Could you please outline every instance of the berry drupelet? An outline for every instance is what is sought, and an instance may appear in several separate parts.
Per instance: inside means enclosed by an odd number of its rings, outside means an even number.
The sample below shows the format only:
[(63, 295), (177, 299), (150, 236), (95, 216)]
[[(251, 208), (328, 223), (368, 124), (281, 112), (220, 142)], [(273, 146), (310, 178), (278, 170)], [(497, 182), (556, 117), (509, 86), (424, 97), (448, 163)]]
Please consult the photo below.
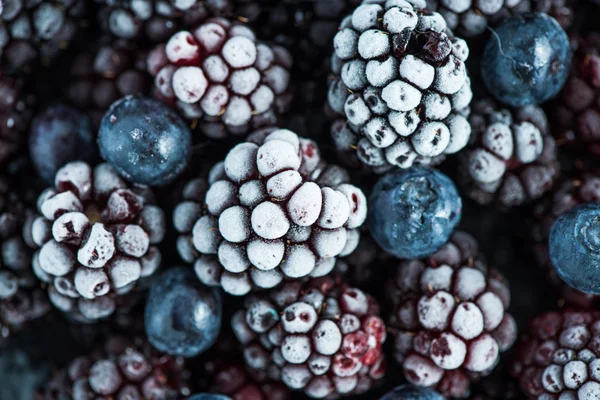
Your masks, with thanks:
[(169, 356), (158, 352), (152, 348), (146, 340), (141, 338), (127, 339), (122, 337), (112, 336), (106, 342), (102, 348), (88, 355), (75, 358), (46, 385), (42, 400), (85, 399), (98, 399), (102, 398), (119, 399), (175, 400), (184, 398), (191, 393), (188, 386), (188, 373), (183, 359)]
[(32, 62), (39, 59), (43, 62), (47, 62), (56, 57), (75, 37), (86, 13), (86, 0), (63, 0), (19, 1), (4, 1), (0, 10), (0, 64), (5, 72), (13, 73), (21, 71)]
[(600, 295), (600, 204), (594, 203), (576, 206), (569, 211), (562, 214), (557, 218), (552, 226), (548, 243), (550, 259), (559, 277), (569, 285), (582, 292), (596, 295)]
[(25, 80), (9, 76), (0, 71), (0, 167), (2, 167), (18, 153), (26, 142), (27, 138), (27, 133), (33, 114), (35, 102), (35, 97), (27, 92), (25, 88)]
[(162, 186), (172, 182), (186, 167), (191, 156), (192, 139), (189, 127), (176, 112), (159, 101), (141, 96), (129, 95), (112, 104), (102, 119), (99, 130), (98, 139), (98, 144), (101, 156), (116, 169), (119, 174), (132, 183), (147, 186)]
[(564, 283), (559, 277), (550, 260), (548, 243), (551, 229), (554, 222), (560, 215), (571, 210), (579, 205), (589, 203), (600, 203), (600, 174), (596, 171), (581, 172), (576, 175), (563, 179), (548, 198), (543, 202), (537, 205), (534, 210), (534, 220), (531, 226), (531, 235), (533, 242), (533, 255), (545, 274), (548, 274), (551, 283), (559, 289), (561, 297), (566, 303), (585, 308), (589, 308), (597, 297), (583, 293)]
[(555, 141), (549, 134), (548, 122), (544, 111), (536, 106), (527, 106), (515, 109), (503, 108), (490, 99), (483, 99), (473, 102), (472, 113), (469, 120), (473, 131), (471, 141), (466, 151), (460, 156), (464, 165), (461, 176), (467, 195), (481, 204), (489, 204), (495, 201), (502, 207), (518, 206), (540, 198), (552, 188), (560, 170), (557, 158)]
[(308, 276), (319, 277), (333, 271), (337, 256), (352, 254), (361, 237), (358, 229), (366, 219), (367, 209), (366, 198), (360, 189), (348, 183), (347, 172), (336, 166), (328, 166), (322, 161), (316, 143), (300, 137), (288, 130), (265, 128), (250, 135), (247, 142), (238, 145), (229, 152), (224, 161), (215, 165), (210, 172), (208, 189), (202, 180), (193, 180), (185, 190), (185, 201), (175, 208), (173, 219), (176, 230), (182, 234), (178, 241), (178, 251), (186, 262), (193, 262), (196, 273), (202, 282), (211, 286), (221, 286), (227, 293), (243, 296), (255, 288), (272, 288), (285, 279), (300, 279)]
[(394, 336), (394, 356), (402, 365), (407, 380), (416, 386), (433, 387), (445, 396), (463, 398), (469, 396), (471, 383), (489, 374), (499, 361), (499, 353), (508, 349), (516, 338), (516, 323), (512, 316), (506, 312), (510, 301), (510, 294), (506, 281), (496, 270), (487, 268), (478, 253), (478, 245), (474, 238), (464, 232), (456, 232), (450, 241), (435, 254), (426, 259), (401, 261), (396, 276), (387, 289), (388, 296), (394, 308), (389, 324)]
[(595, 399), (600, 392), (600, 359), (599, 355), (600, 333), (600, 313), (592, 311), (565, 310), (567, 311), (549, 312), (538, 316), (531, 321), (528, 328), (522, 335), (511, 369), (513, 376), (518, 380), (525, 395), (530, 399)]
[(568, 77), (572, 56), (568, 37), (556, 20), (546, 14), (537, 12), (523, 14), (505, 19), (489, 38), (484, 51), (481, 64), (481, 74), (484, 84), (494, 98), (504, 104), (514, 107), (540, 104), (554, 97), (563, 87)]
[(166, 228), (165, 216), (161, 208), (151, 205), (152, 193), (144, 189), (135, 189), (125, 183), (111, 166), (102, 163), (93, 169), (85, 162), (71, 162), (56, 172), (55, 187), (44, 190), (38, 200), (38, 210), (41, 215), (31, 221), (30, 234), (35, 244), (39, 249), (34, 256), (33, 269), (40, 279), (47, 283), (50, 299), (56, 307), (77, 319), (91, 321), (107, 317), (115, 311), (118, 298), (134, 289), (138, 280), (154, 273), (161, 261), (161, 255), (156, 245), (162, 241)]
[(223, 138), (230, 134), (241, 135), (260, 127), (276, 124), (280, 114), (287, 110), (291, 99), (288, 89), (292, 62), (290, 54), (284, 48), (257, 42), (255, 34), (248, 26), (222, 18), (213, 18), (202, 23), (190, 31), (179, 31), (170, 38), (166, 44), (160, 45), (149, 54), (147, 64), (148, 70), (155, 78), (155, 91), (157, 97), (177, 106), (186, 118), (201, 120), (198, 127), (203, 133), (212, 138)]
[(461, 218), (462, 212), (462, 201), (453, 182), (445, 175), (434, 169), (415, 167), (409, 169), (392, 171), (380, 178), (374, 187), (369, 198), (369, 212), (368, 225), (372, 236), (382, 249), (398, 258), (415, 258), (427, 256), (433, 253), (446, 243)]
[(152, 80), (146, 70), (145, 62), (147, 54), (129, 45), (116, 42), (101, 47), (96, 50), (78, 54), (70, 65), (71, 78), (67, 90), (67, 97), (74, 105), (88, 114), (95, 129), (99, 126), (101, 118), (110, 105), (122, 97), (135, 94), (150, 95)]
[(37, 174), (47, 183), (52, 183), (58, 169), (69, 162), (79, 160), (94, 163), (98, 157), (95, 141), (95, 135), (89, 119), (85, 113), (71, 107), (63, 105), (57, 105), (38, 112), (32, 122), (29, 137), (29, 153)]
[(175, 267), (164, 272), (154, 283), (151, 288), (146, 305), (144, 317), (145, 330), (149, 341), (155, 348), (168, 354), (189, 357), (196, 356), (211, 347), (217, 339), (220, 330), (223, 309), (221, 292), (214, 288), (208, 288), (195, 279), (193, 271), (185, 267)]
[(20, 330), (29, 322), (46, 314), (50, 307), (45, 293), (39, 286), (38, 282), (31, 270), (31, 262), (32, 252), (21, 236), (21, 229), (26, 217), (29, 212), (19, 196), (13, 190), (14, 185), (9, 177), (0, 175), (0, 343), (14, 331)]
[(471, 131), (466, 117), (472, 94), (465, 64), (469, 51), (466, 42), (448, 34), (446, 23), (440, 14), (416, 8), (405, 1), (381, 4), (362, 4), (349, 16), (344, 19), (334, 39), (333, 71), (336, 76), (329, 89), (329, 107), (342, 118), (332, 128), (332, 134), (338, 150), (342, 152), (354, 151), (362, 162), (380, 172), (393, 167), (408, 168), (414, 164), (435, 165), (442, 161), (446, 154), (456, 153), (467, 144)]
[(600, 34), (592, 33), (584, 37), (576, 37), (571, 41), (574, 49), (573, 63), (568, 80), (559, 96), (553, 104), (553, 120), (558, 126), (555, 132), (558, 141), (572, 144), (579, 151), (589, 151), (597, 157), (600, 157), (600, 111), (598, 95), (600, 94)]
[(265, 374), (269, 378), (282, 382), (292, 389), (301, 390), (311, 398), (333, 398), (367, 392), (385, 373), (385, 358), (381, 347), (386, 337), (386, 328), (379, 315), (378, 306), (370, 295), (340, 283), (328, 276), (301, 282), (287, 282), (261, 297), (251, 296), (246, 299), (246, 307), (233, 315), (232, 322), (234, 332), (244, 347), (244, 360), (251, 369)]

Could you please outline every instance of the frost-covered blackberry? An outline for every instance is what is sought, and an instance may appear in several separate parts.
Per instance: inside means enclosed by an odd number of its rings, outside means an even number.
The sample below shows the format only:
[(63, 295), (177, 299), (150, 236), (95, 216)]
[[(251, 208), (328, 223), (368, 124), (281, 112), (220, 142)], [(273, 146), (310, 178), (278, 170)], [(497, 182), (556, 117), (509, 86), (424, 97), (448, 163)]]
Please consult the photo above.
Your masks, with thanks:
[(14, 155), (18, 153), (26, 142), (30, 123), (33, 116), (33, 110), (35, 99), (25, 88), (25, 81), (19, 78), (15, 78), (8, 76), (3, 73), (4, 68), (0, 67), (0, 167), (6, 164)]
[(160, 266), (161, 254), (156, 245), (162, 241), (166, 228), (164, 212), (159, 207), (151, 205), (152, 195), (148, 189), (133, 189), (107, 164), (101, 164), (93, 168), (82, 162), (71, 162), (57, 172), (54, 187), (45, 190), (38, 198), (38, 210), (41, 215), (32, 220), (29, 228), (33, 243), (40, 248), (33, 257), (33, 269), (39, 278), (47, 283), (50, 299), (57, 308), (79, 319), (92, 321), (109, 316), (115, 311), (117, 299), (133, 290), (140, 279), (149, 276)]
[(31, 257), (33, 253), (24, 241), (21, 234), (22, 226), (28, 212), (22, 200), (14, 191), (14, 183), (6, 176), (0, 175), (0, 343), (12, 333), (21, 329), (29, 322), (46, 314), (50, 307), (46, 295), (31, 270)]
[(333, 398), (364, 393), (374, 386), (385, 374), (385, 358), (382, 347), (387, 335), (385, 325), (379, 316), (379, 307), (371, 296), (362, 291), (337, 282), (330, 276), (304, 282), (288, 282), (270, 291), (263, 297), (247, 297), (244, 309), (235, 313), (232, 319), (232, 325), (235, 335), (244, 347), (244, 359), (247, 366), (253, 371), (285, 384), (292, 389), (302, 391), (311, 398)]
[(5, 72), (15, 72), (20, 71), (33, 61), (37, 59), (47, 62), (57, 56), (62, 49), (66, 48), (75, 37), (86, 13), (86, 0), (58, 0), (30, 1), (17, 0), (13, 1), (4, 1), (0, 6), (0, 64)]
[(473, 112), (469, 119), (473, 133), (468, 149), (461, 155), (464, 163), (463, 172), (463, 182), (469, 196), (482, 204), (488, 204), (495, 200), (502, 206), (517, 206), (539, 198), (552, 188), (559, 173), (559, 166), (557, 160), (555, 141), (549, 134), (549, 128), (545, 113), (539, 106), (528, 106), (516, 109), (503, 108), (488, 98), (473, 102)]
[(410, 383), (421, 386), (434, 388), (449, 398), (463, 398), (468, 396), (472, 382), (489, 374), (499, 361), (499, 354), (509, 348), (516, 338), (516, 323), (512, 316), (506, 312), (510, 301), (510, 293), (506, 281), (495, 269), (488, 269), (478, 253), (478, 245), (474, 238), (463, 232), (456, 232), (450, 241), (434, 255), (422, 260), (405, 260), (399, 265), (395, 279), (390, 282), (387, 294), (394, 308), (389, 323), (394, 333), (394, 355), (397, 361), (402, 364), (405, 376)]
[(376, 1), (361, 5), (349, 16), (344, 19), (334, 40), (334, 54), (331, 67), (336, 76), (329, 89), (329, 106), (347, 122), (335, 125), (332, 132), (338, 151), (356, 150), (358, 159), (379, 171), (393, 167), (407, 168), (415, 164), (432, 165), (440, 162), (444, 155), (458, 152), (467, 144), (471, 130), (466, 118), (472, 94), (465, 64), (469, 51), (465, 41), (451, 35), (442, 16), (424, 9), (424, 1)]
[(197, 127), (210, 138), (222, 138), (230, 134), (246, 134), (252, 129), (275, 124), (280, 114), (288, 108), (291, 97), (288, 91), (292, 61), (289, 53), (284, 48), (257, 42), (254, 32), (246, 25), (221, 18), (213, 18), (202, 23), (190, 31), (179, 31), (170, 38), (166, 44), (158, 46), (149, 54), (147, 64), (148, 70), (155, 78), (155, 92), (158, 97), (177, 106), (186, 118), (201, 120)]
[(250, 135), (247, 142), (238, 145), (230, 151), (224, 161), (215, 165), (209, 175), (209, 186), (202, 180), (193, 180), (184, 191), (185, 201), (176, 207), (173, 218), (175, 229), (182, 234), (178, 240), (178, 250), (184, 260), (193, 264), (199, 279), (206, 284), (222, 286), (226, 292), (236, 295), (244, 295), (254, 288), (272, 288), (285, 279), (297, 279), (309, 276), (324, 276), (333, 270), (337, 256), (349, 255), (358, 245), (360, 234), (358, 230), (365, 220), (367, 211), (366, 198), (360, 189), (348, 183), (347, 172), (336, 166), (328, 166), (321, 160), (319, 150), (315, 142), (300, 137), (288, 130), (266, 128)]

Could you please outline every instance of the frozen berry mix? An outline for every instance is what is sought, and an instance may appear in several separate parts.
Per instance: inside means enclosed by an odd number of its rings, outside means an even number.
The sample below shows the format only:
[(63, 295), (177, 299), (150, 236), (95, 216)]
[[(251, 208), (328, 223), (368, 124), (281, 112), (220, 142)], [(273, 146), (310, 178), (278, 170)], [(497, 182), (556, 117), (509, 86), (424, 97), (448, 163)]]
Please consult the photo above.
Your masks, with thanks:
[(149, 54), (147, 62), (148, 71), (154, 76), (156, 96), (177, 107), (187, 119), (200, 119), (199, 129), (210, 138), (223, 138), (230, 134), (240, 135), (263, 126), (275, 124), (280, 114), (287, 109), (291, 98), (288, 90), (292, 60), (288, 51), (281, 47), (258, 42), (252, 29), (243, 24), (220, 18), (215, 18), (206, 21), (190, 30), (177, 32), (164, 44), (157, 47)]
[(420, 9), (405, 1), (395, 2), (376, 1), (371, 4), (362, 4), (344, 19), (334, 39), (334, 52), (332, 67), (335, 77), (329, 88), (329, 107), (343, 119), (332, 127), (333, 138), (339, 151), (356, 150), (359, 160), (378, 171), (394, 167), (407, 168), (415, 164), (430, 165), (438, 164), (446, 154), (456, 153), (468, 143), (471, 129), (466, 118), (472, 95), (470, 81), (464, 64), (470, 52), (465, 41), (451, 35), (441, 14)]
[(57, 308), (77, 318), (91, 321), (107, 317), (115, 311), (117, 298), (133, 290), (140, 279), (152, 275), (161, 263), (161, 254), (156, 245), (162, 241), (166, 227), (165, 215), (161, 208), (152, 204), (152, 194), (146, 189), (136, 189), (125, 183), (109, 164), (101, 164), (94, 168), (83, 162), (72, 162), (61, 168), (55, 176), (55, 186), (44, 190), (37, 201), (40, 215), (31, 222), (30, 233), (34, 243), (39, 249), (34, 256), (33, 268), (38, 277), (48, 284), (49, 298)]
[(326, 275), (334, 268), (336, 257), (351, 254), (358, 244), (360, 236), (358, 229), (365, 221), (367, 210), (366, 198), (360, 189), (347, 183), (347, 175), (338, 167), (324, 165), (315, 142), (299, 137), (291, 131), (271, 128), (252, 133), (248, 142), (237, 145), (229, 152), (224, 161), (217, 164), (211, 169), (208, 186), (200, 180), (191, 181), (185, 191), (187, 199), (174, 210), (173, 222), (177, 231), (181, 233), (178, 242), (178, 249), (182, 258), (192, 263), (200, 280), (206, 284), (220, 286), (229, 294), (244, 295), (254, 288), (272, 288), (285, 279), (298, 279), (310, 276), (316, 277)]
[(234, 332), (243, 346), (245, 363), (253, 370), (264, 373), (270, 378), (282, 382), (291, 389), (302, 391), (311, 398), (327, 398), (364, 393), (371, 389), (385, 374), (385, 359), (382, 346), (386, 338), (386, 327), (379, 315), (378, 305), (372, 297), (360, 290), (338, 283), (333, 278), (326, 277), (309, 280), (305, 283), (289, 282), (269, 292), (267, 296), (250, 296), (246, 300), (244, 309), (234, 314), (232, 321)]
[(457, 232), (447, 244), (435, 254), (423, 260), (408, 260), (400, 262), (395, 279), (389, 283), (387, 294), (394, 308), (389, 323), (393, 333), (394, 355), (397, 361), (402, 364), (405, 377), (412, 384), (424, 387), (434, 387), (442, 394), (450, 398), (463, 398), (469, 396), (471, 383), (489, 374), (499, 361), (500, 353), (510, 348), (516, 338), (516, 323), (512, 316), (506, 312), (510, 301), (510, 293), (507, 283), (497, 270), (488, 268), (479, 255), (477, 243), (474, 238), (464, 232)]

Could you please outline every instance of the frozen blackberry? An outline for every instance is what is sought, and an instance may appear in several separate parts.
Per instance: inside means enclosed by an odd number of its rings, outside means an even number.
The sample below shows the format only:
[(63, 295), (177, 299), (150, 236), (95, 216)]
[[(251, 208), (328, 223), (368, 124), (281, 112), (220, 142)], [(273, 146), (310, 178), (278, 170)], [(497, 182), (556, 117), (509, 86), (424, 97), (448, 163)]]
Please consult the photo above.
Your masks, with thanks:
[(495, 269), (489, 269), (478, 254), (478, 245), (474, 238), (463, 232), (456, 232), (448, 244), (435, 254), (423, 260), (408, 260), (401, 262), (395, 278), (389, 285), (387, 293), (394, 308), (389, 324), (394, 336), (394, 355), (397, 361), (402, 364), (405, 376), (409, 382), (418, 386), (433, 387), (445, 396), (463, 398), (469, 396), (471, 383), (490, 373), (499, 361), (499, 354), (509, 348), (516, 338), (516, 323), (512, 316), (506, 312), (510, 301), (510, 293), (506, 281)]
[(21, 235), (21, 228), (28, 212), (25, 205), (14, 190), (14, 186), (8, 177), (0, 175), (0, 343), (14, 331), (22, 329), (27, 323), (44, 315), (50, 309), (46, 294), (39, 287), (39, 283), (30, 269), (32, 252), (25, 243)]
[(100, 5), (99, 17), (100, 23), (104, 31), (120, 39), (131, 41), (139, 41), (156, 44), (166, 40), (173, 34), (184, 27), (196, 24), (210, 16), (232, 13), (233, 0), (96, 0)]
[(34, 60), (39, 59), (44, 62), (50, 61), (74, 39), (86, 13), (86, 0), (46, 0), (28, 1), (4, 1), (0, 9), (0, 64), (5, 72), (15, 72), (20, 71)]
[(246, 25), (221, 18), (214, 18), (204, 22), (191, 31), (180, 31), (172, 36), (165, 45), (159, 45), (149, 54), (147, 64), (148, 70), (155, 78), (155, 91), (158, 98), (177, 105), (184, 116), (190, 119), (200, 119), (199, 129), (210, 138), (223, 138), (230, 134), (240, 135), (260, 127), (275, 124), (282, 113), (288, 108), (291, 98), (288, 88), (292, 63), (290, 54), (284, 48), (257, 42), (254, 32)]
[(473, 132), (468, 148), (461, 157), (464, 164), (462, 178), (467, 194), (481, 204), (488, 204), (496, 200), (501, 206), (508, 207), (521, 205), (539, 198), (552, 188), (559, 173), (555, 142), (548, 132), (548, 122), (542, 109), (536, 106), (527, 106), (515, 109), (503, 108), (488, 98), (473, 102), (473, 111), (469, 119)]
[(290, 398), (290, 390), (281, 383), (268, 381), (263, 383), (251, 377), (245, 369), (244, 363), (234, 363), (221, 366), (207, 371), (210, 374), (212, 383), (210, 387), (210, 392), (222, 394), (229, 396), (233, 399), (246, 400), (286, 400)]
[(501, 0), (497, 1), (483, 0), (426, 0), (427, 6), (430, 10), (439, 12), (445, 19), (449, 28), (461, 35), (468, 37), (472, 37), (480, 35), (486, 32), (489, 25), (493, 25), (506, 17), (516, 13), (525, 12), (531, 10), (530, 0)]
[[(35, 101), (34, 97), (27, 92), (24, 87), (25, 82), (21, 79), (7, 76), (0, 71), (0, 167), (4, 166), (22, 147), (27, 142), (27, 134), (31, 120), (33, 116), (33, 109)], [(2, 27), (0, 24), (0, 31)]]
[(553, 398), (570, 399), (594, 399), (600, 392), (600, 360), (599, 356), (600, 330), (600, 313), (574, 310), (569, 311), (551, 312), (540, 315), (531, 321), (529, 328), (523, 334), (511, 370), (514, 377), (518, 379), (522, 390), (529, 399)]
[(535, 219), (531, 227), (533, 243), (533, 254), (537, 262), (549, 277), (551, 282), (559, 289), (561, 298), (568, 304), (586, 308), (590, 308), (598, 297), (580, 292), (564, 283), (559, 277), (549, 258), (548, 243), (551, 228), (557, 217), (579, 205), (589, 203), (600, 203), (600, 172), (582, 172), (573, 177), (567, 178), (557, 185), (551, 196), (542, 203), (537, 205), (534, 210)]
[(250, 135), (247, 142), (238, 145), (229, 152), (224, 161), (215, 165), (209, 175), (209, 186), (201, 180), (193, 180), (184, 191), (185, 201), (176, 207), (173, 217), (174, 226), (181, 235), (178, 240), (178, 252), (186, 262), (193, 262), (196, 273), (202, 282), (211, 286), (222, 286), (225, 291), (234, 295), (244, 295), (254, 288), (272, 288), (284, 279), (297, 279), (309, 276), (318, 277), (330, 273), (334, 267), (337, 256), (349, 255), (358, 245), (360, 234), (358, 229), (366, 219), (367, 207), (366, 198), (360, 189), (347, 183), (348, 173), (336, 166), (328, 166), (321, 160), (318, 147), (312, 140), (301, 138), (291, 131), (272, 128), (265, 128)]
[(336, 76), (329, 89), (329, 107), (348, 122), (334, 128), (332, 132), (337, 149), (344, 152), (354, 148), (362, 162), (378, 170), (394, 167), (407, 168), (415, 164), (433, 165), (442, 161), (444, 155), (458, 152), (467, 144), (471, 130), (466, 118), (472, 94), (465, 64), (469, 50), (464, 40), (451, 36), (442, 15), (412, 5), (405, 1), (393, 2), (374, 1), (360, 6), (342, 21), (339, 32), (335, 35), (332, 68)]
[(67, 367), (62, 370), (47, 384), (42, 399), (49, 400), (106, 398), (115, 399), (130, 399), (171, 400), (184, 399), (190, 392), (188, 385), (188, 373), (183, 359), (169, 356), (158, 352), (152, 348), (146, 340), (138, 338), (132, 340), (113, 336), (106, 341), (103, 348), (88, 355), (75, 358)]
[(292, 389), (301, 390), (311, 398), (336, 398), (346, 395), (361, 394), (372, 388), (385, 372), (385, 358), (381, 347), (386, 338), (386, 327), (379, 315), (378, 306), (370, 295), (340, 283), (328, 276), (304, 282), (288, 282), (270, 291), (264, 297), (250, 297), (246, 299), (246, 307), (233, 315), (232, 322), (234, 332), (244, 347), (244, 358), (247, 366), (276, 381), (280, 381)]
[(553, 131), (560, 143), (566, 142), (579, 151), (587, 151), (598, 157), (600, 156), (600, 108), (599, 104), (600, 86), (600, 34), (592, 33), (585, 37), (577, 37), (572, 40), (572, 44), (574, 51), (570, 73), (568, 80), (558, 97), (554, 102), (553, 120), (557, 125)]
[(127, 95), (136, 94), (149, 95), (152, 80), (145, 68), (146, 53), (127, 45), (116, 43), (109, 45), (103, 46), (96, 50), (77, 55), (71, 65), (71, 79), (67, 91), (68, 98), (75, 105), (89, 114), (96, 131), (103, 115), (114, 102)]
[(33, 242), (40, 248), (33, 257), (33, 269), (42, 281), (47, 282), (50, 299), (55, 306), (75, 318), (87, 321), (93, 321), (111, 315), (117, 307), (118, 298), (132, 291), (140, 279), (150, 276), (159, 266), (162, 257), (156, 245), (161, 242), (165, 233), (165, 217), (161, 208), (151, 205), (152, 193), (146, 189), (135, 189), (125, 183), (109, 164), (101, 164), (92, 169), (88, 164), (81, 162), (71, 162), (58, 171), (55, 178), (55, 187), (47, 189), (38, 198), (38, 210), (41, 215), (32, 220), (29, 227)]

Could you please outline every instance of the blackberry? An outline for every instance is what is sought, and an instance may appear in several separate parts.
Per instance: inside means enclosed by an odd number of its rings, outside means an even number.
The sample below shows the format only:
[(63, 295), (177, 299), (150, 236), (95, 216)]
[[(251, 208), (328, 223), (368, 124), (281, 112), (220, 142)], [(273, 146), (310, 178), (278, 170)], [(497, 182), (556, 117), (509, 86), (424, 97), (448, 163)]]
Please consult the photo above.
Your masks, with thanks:
[(148, 70), (155, 78), (155, 91), (157, 97), (176, 105), (187, 119), (201, 119), (198, 129), (211, 138), (224, 138), (229, 134), (242, 135), (252, 129), (275, 124), (281, 115), (288, 109), (291, 98), (288, 88), (292, 62), (290, 54), (284, 48), (257, 42), (254, 32), (246, 25), (221, 18), (212, 18), (197, 26), (191, 31), (179, 31), (170, 38), (168, 42), (155, 48), (148, 57)]
[(184, 399), (190, 392), (188, 385), (188, 376), (185, 363), (182, 358), (168, 356), (153, 349), (145, 339), (137, 338), (132, 340), (114, 336), (108, 339), (102, 348), (88, 355), (75, 358), (46, 385), (43, 396), (43, 400), (51, 400), (97, 398), (132, 399), (165, 400)]
[(542, 109), (536, 106), (527, 106), (515, 109), (504, 108), (489, 99), (483, 99), (473, 103), (470, 121), (473, 132), (468, 149), (461, 155), (464, 166), (462, 176), (463, 185), (468, 195), (482, 205), (497, 201), (501, 206), (508, 207), (520, 205), (538, 199), (551, 189), (559, 173), (555, 142), (548, 132), (548, 122)]
[(0, 175), (0, 343), (14, 331), (21, 330), (30, 322), (42, 316), (48, 312), (50, 307), (46, 295), (41, 288), (30, 268), (32, 252), (25, 243), (21, 235), (21, 228), (29, 211), (22, 200), (14, 190), (14, 185), (8, 177)]
[(33, 116), (33, 109), (35, 101), (34, 97), (25, 90), (25, 81), (21, 79), (8, 76), (0, 71), (0, 167), (4, 166), (10, 159), (22, 149), (23, 145), (26, 141), (29, 125)]
[(130, 46), (120, 43), (100, 47), (96, 50), (78, 54), (72, 62), (70, 71), (72, 76), (67, 89), (67, 96), (74, 105), (88, 113), (95, 129), (99, 127), (101, 118), (111, 105), (120, 98), (132, 94), (149, 95), (152, 81), (145, 68), (146, 53)]
[(516, 323), (512, 316), (506, 312), (510, 301), (510, 293), (506, 282), (496, 269), (489, 269), (478, 253), (478, 245), (474, 238), (463, 232), (456, 232), (450, 241), (434, 255), (422, 260), (407, 260), (400, 263), (396, 276), (386, 290), (394, 308), (389, 324), (394, 336), (394, 355), (397, 361), (402, 364), (405, 376), (409, 382), (418, 386), (433, 387), (445, 396), (463, 398), (469, 396), (471, 383), (490, 373), (499, 361), (499, 353), (509, 349), (516, 337)]
[(580, 292), (564, 283), (559, 277), (549, 258), (548, 243), (551, 228), (558, 216), (571, 210), (578, 205), (589, 203), (600, 203), (600, 173), (592, 171), (589, 172), (582, 172), (572, 177), (563, 179), (548, 198), (543, 202), (537, 205), (534, 210), (534, 220), (531, 226), (531, 236), (533, 240), (533, 255), (545, 274), (549, 277), (551, 283), (557, 287), (562, 298), (566, 303), (579, 307), (590, 308), (598, 297)]
[(247, 297), (245, 308), (233, 315), (232, 324), (236, 336), (244, 347), (244, 359), (248, 367), (276, 381), (280, 381), (292, 389), (301, 390), (311, 398), (330, 398), (363, 393), (372, 388), (385, 373), (385, 358), (381, 347), (386, 338), (386, 327), (379, 315), (378, 305), (371, 296), (359, 290), (337, 282), (331, 276), (300, 282), (288, 282), (270, 291), (262, 297)]
[(161, 255), (156, 245), (161, 242), (165, 233), (165, 218), (162, 209), (151, 204), (152, 194), (148, 189), (134, 189), (123, 181), (111, 166), (102, 163), (93, 169), (84, 162), (71, 162), (56, 172), (55, 187), (44, 190), (38, 200), (38, 210), (41, 215), (32, 220), (29, 227), (33, 241), (39, 248), (33, 259), (33, 268), (38, 277), (48, 284), (48, 293), (53, 304), (59, 309), (80, 320), (92, 321), (109, 316), (116, 310), (118, 298), (132, 291), (140, 279), (152, 275), (161, 262)]
[(178, 251), (185, 262), (193, 262), (196, 273), (202, 282), (211, 286), (222, 286), (225, 291), (234, 295), (244, 295), (254, 288), (272, 288), (284, 279), (297, 279), (309, 276), (320, 277), (333, 271), (337, 256), (352, 254), (361, 237), (358, 229), (366, 219), (367, 208), (366, 199), (361, 190), (348, 183), (347, 173), (339, 167), (326, 165), (320, 158), (319, 150), (315, 142), (299, 137), (291, 131), (267, 128), (251, 134), (246, 142), (238, 145), (229, 152), (224, 161), (215, 165), (210, 172), (208, 187), (202, 180), (193, 180), (185, 190), (185, 201), (176, 207), (173, 220), (176, 229), (181, 235), (178, 240)]
[(328, 99), (330, 108), (348, 122), (338, 124), (331, 130), (337, 149), (342, 152), (354, 149), (362, 162), (379, 171), (394, 167), (407, 168), (415, 164), (434, 165), (442, 161), (445, 155), (458, 152), (467, 144), (471, 131), (467, 119), (472, 93), (465, 65), (469, 50), (465, 41), (451, 35), (442, 16), (438, 13), (420, 9), (404, 1), (392, 2), (375, 1), (360, 6), (342, 21), (339, 32), (335, 35), (332, 68), (335, 78), (330, 85)]
[(38, 1), (5, 1), (0, 11), (0, 64), (5, 72), (11, 73), (21, 71), (29, 64), (37, 59), (47, 62), (54, 58), (73, 41), (86, 15), (86, 0), (40, 0)]
[(586, 37), (574, 37), (571, 42), (574, 51), (570, 75), (563, 89), (553, 104), (553, 121), (557, 126), (554, 132), (559, 142), (569, 144), (578, 151), (588, 151), (596, 157), (600, 157), (600, 109), (598, 102), (600, 91), (600, 34), (591, 33)]
[(518, 381), (523, 392), (529, 399), (550, 398), (567, 398), (592, 399), (600, 393), (600, 360), (598, 356), (600, 339), (600, 312), (574, 310), (570, 310), (544, 313), (533, 319), (521, 337), (515, 358), (511, 366), (511, 372)]
[(130, 41), (139, 41), (156, 44), (166, 40), (178, 30), (198, 23), (210, 16), (232, 13), (233, 7), (233, 0), (165, 0), (161, 1), (155, 0), (96, 0), (100, 5), (100, 10), (98, 14), (101, 26), (105, 32), (110, 34), (119, 39)]

